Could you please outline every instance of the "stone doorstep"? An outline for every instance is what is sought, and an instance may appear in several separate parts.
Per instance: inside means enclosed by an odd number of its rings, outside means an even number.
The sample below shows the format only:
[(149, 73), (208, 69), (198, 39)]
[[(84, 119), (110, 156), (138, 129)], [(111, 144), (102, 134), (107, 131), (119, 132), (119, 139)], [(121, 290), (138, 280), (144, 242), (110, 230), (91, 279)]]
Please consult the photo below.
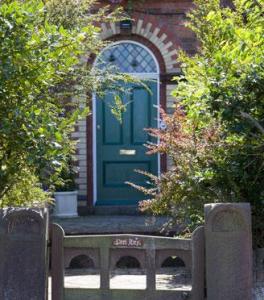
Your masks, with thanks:
[(168, 217), (162, 217), (160, 216), (156, 217), (150, 216), (112, 215), (108, 216), (98, 215), (91, 215), (86, 217), (66, 218), (57, 218), (51, 217), (51, 221), (60, 225), (64, 230), (67, 236), (68, 235), (101, 234), (143, 234), (166, 235), (179, 232), (179, 226), (175, 226), (171, 228), (167, 227), (170, 220)]
[(79, 216), (98, 215), (110, 216), (111, 215), (130, 215), (135, 216), (144, 215), (139, 211), (138, 206), (134, 205), (124, 205), (120, 206), (116, 205), (100, 205), (91, 207), (87, 207), (87, 203), (83, 200), (78, 199), (78, 212)]
[(87, 203), (86, 202), (82, 200), (78, 200), (78, 213), (80, 216), (95, 215), (108, 215), (106, 216), (113, 215), (145, 215), (139, 211), (138, 206), (134, 205), (124, 205), (120, 206), (116, 205), (97, 205), (93, 207), (87, 207)]
[(113, 215), (130, 215), (134, 216), (136, 215), (138, 216), (143, 214), (138, 210), (138, 206), (130, 205), (124, 205), (120, 206), (116, 205), (114, 206), (95, 206), (94, 209), (94, 214), (97, 215), (108, 215), (106, 216)]

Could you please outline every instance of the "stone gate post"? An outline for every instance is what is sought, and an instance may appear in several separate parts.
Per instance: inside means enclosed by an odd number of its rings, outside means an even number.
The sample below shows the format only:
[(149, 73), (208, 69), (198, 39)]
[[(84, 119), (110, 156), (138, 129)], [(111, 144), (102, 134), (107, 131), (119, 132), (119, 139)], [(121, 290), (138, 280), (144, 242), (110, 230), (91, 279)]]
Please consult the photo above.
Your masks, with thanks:
[(252, 245), (251, 222), (251, 216), (250, 205), (247, 203), (228, 203), (226, 204), (209, 204), (205, 205), (205, 233), (206, 255), (206, 273), (207, 295), (208, 300), (252, 300)]
[(47, 255), (47, 232), (48, 214), (46, 209), (7, 208), (0, 210), (0, 300), (47, 300), (47, 265), (46, 261)]

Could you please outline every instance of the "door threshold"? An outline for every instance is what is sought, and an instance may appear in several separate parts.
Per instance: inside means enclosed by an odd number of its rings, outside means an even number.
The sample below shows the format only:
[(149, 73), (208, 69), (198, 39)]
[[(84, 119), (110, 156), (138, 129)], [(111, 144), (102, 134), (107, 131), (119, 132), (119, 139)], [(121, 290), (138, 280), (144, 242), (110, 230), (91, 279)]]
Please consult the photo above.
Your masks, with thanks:
[(141, 213), (139, 210), (137, 205), (125, 205), (121, 206), (113, 205), (99, 205), (94, 207), (94, 211), (95, 215), (141, 215)]

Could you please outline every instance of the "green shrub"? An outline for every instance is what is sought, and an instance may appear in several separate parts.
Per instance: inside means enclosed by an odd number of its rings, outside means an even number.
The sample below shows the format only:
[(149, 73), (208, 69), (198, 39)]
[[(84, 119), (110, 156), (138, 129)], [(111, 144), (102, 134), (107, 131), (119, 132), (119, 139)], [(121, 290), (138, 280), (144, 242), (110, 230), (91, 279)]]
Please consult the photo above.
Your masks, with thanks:
[(23, 170), (20, 175), (19, 181), (10, 188), (5, 194), (0, 201), (0, 208), (7, 207), (35, 207), (33, 206), (39, 207), (43, 207), (48, 203), (53, 201), (49, 192), (44, 191), (36, 176), (29, 170)]
[(74, 167), (74, 160), (72, 156), (70, 155), (66, 158), (66, 162), (63, 166), (59, 174), (59, 177), (54, 186), (55, 191), (58, 192), (73, 191), (77, 190), (77, 186), (76, 182), (77, 170), (75, 165)]

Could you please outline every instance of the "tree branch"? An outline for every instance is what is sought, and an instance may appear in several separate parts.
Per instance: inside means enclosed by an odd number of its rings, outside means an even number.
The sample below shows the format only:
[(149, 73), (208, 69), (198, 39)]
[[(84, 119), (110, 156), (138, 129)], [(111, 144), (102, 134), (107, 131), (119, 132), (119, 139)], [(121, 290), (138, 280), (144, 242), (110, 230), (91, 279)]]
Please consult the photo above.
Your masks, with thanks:
[(241, 116), (245, 119), (249, 120), (255, 127), (259, 129), (259, 130), (264, 136), (264, 129), (257, 120), (255, 120), (252, 116), (247, 113), (243, 112), (241, 112)]

